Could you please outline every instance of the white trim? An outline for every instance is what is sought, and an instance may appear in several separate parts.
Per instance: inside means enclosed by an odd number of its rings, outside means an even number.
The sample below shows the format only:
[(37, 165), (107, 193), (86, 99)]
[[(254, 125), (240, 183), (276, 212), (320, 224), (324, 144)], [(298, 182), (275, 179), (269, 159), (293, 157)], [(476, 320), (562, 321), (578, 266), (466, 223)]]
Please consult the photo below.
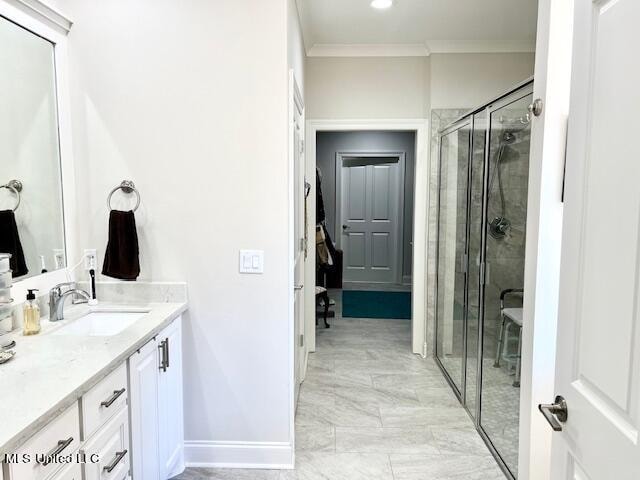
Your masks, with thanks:
[(207, 441), (185, 441), (184, 447), (185, 463), (187, 467), (228, 468), (263, 469), (294, 469), (294, 451), (291, 443), (277, 442), (229, 442)]
[[(59, 146), (61, 168), (64, 224), (66, 266), (73, 266), (81, 255), (77, 248), (75, 207), (76, 191), (71, 128), (70, 103), (70, 95), (68, 79), (68, 66), (67, 33), (72, 24), (69, 19), (68, 29), (61, 28), (59, 24), (51, 21), (50, 16), (57, 15), (62, 19), (66, 18), (39, 0), (0, 0), (0, 15), (51, 42), (54, 46), (54, 54)], [(15, 282), (12, 291), (13, 299), (20, 300), (27, 288), (38, 288), (45, 293), (50, 287), (67, 279), (67, 268), (56, 271), (31, 277)]]
[(533, 117), (532, 124), (528, 198), (524, 287), (522, 357), (522, 378), (532, 380), (522, 382), (520, 395), (519, 480), (545, 480), (551, 477), (551, 461), (552, 431), (538, 411), (538, 404), (551, 402), (555, 396), (555, 372), (560, 263), (563, 220), (563, 209), (561, 198), (569, 105), (572, 56), (573, 2), (557, 2), (553, 0), (540, 0), (538, 8), (538, 40), (535, 65), (534, 96), (543, 100), (544, 108), (541, 117)]
[(375, 282), (368, 280), (353, 282), (342, 280), (346, 283), (370, 283), (391, 284), (401, 284), (403, 279), (404, 257), (404, 215), (406, 152), (400, 151), (386, 151), (382, 150), (372, 151), (359, 151), (341, 151), (336, 153), (335, 166), (335, 222), (333, 236), (335, 242), (338, 249), (342, 249), (342, 237), (343, 233), (339, 227), (343, 222), (342, 217), (342, 174), (344, 166), (344, 157), (382, 157), (397, 158), (399, 166), (399, 191), (398, 208), (396, 213), (398, 217), (397, 228), (397, 249), (395, 257), (396, 267), (396, 274), (393, 282)]
[(447, 53), (530, 53), (535, 52), (535, 42), (519, 41), (466, 41), (430, 40), (425, 43), (409, 44), (312, 44), (306, 51), (308, 57), (427, 57), (432, 54)]
[[(294, 143), (295, 133), (295, 114), (297, 109), (302, 120), (301, 135), (305, 135), (304, 120), (304, 102), (294, 70), (290, 68), (289, 73), (288, 115), (289, 119), (288, 138), (288, 203), (289, 209), (288, 227), (289, 231), (288, 236), (289, 242), (288, 249), (289, 267), (288, 271), (289, 281), (288, 317), (289, 330), (288, 334), (290, 366), (289, 370), (290, 378), (290, 399), (289, 434), (290, 442), (289, 447), (292, 451), (295, 444), (295, 417), (297, 400), (296, 395), (298, 388), (298, 376), (299, 366), (296, 362), (296, 352), (299, 348), (296, 336), (295, 299), (295, 253), (297, 249), (295, 234), (295, 176), (295, 151), (297, 147)], [(303, 305), (304, 329), (301, 333), (305, 339), (305, 345), (302, 371), (306, 373), (306, 358), (309, 350), (306, 342), (308, 321), (306, 317), (307, 313), (306, 303), (308, 299), (306, 288), (301, 295)], [(306, 283), (306, 270), (304, 270), (304, 283)], [(305, 262), (305, 269), (306, 263), (304, 256), (300, 261)], [(300, 380), (304, 380), (303, 373)], [(315, 297), (313, 303), (315, 307)]]
[(425, 44), (315, 44), (307, 50), (307, 57), (424, 57), (430, 55), (430, 51)]
[(535, 41), (528, 42), (526, 41), (503, 41), (449, 40), (438, 41), (434, 40), (427, 42), (428, 48), (432, 54), (441, 53), (531, 53), (535, 52)]
[[(311, 173), (315, 179), (316, 156), (316, 133), (320, 131), (368, 131), (372, 130), (405, 131), (416, 131), (416, 155), (414, 192), (413, 255), (412, 274), (413, 278), (412, 299), (412, 352), (422, 355), (426, 334), (426, 252), (428, 233), (428, 215), (430, 148), (429, 119), (414, 119), (340, 120), (307, 120), (305, 137), (307, 141), (306, 158), (307, 177)], [(305, 297), (305, 318), (313, 323), (308, 331), (312, 333), (307, 339), (308, 351), (315, 352), (315, 311), (310, 311), (309, 304), (315, 309), (314, 293), (307, 289), (307, 295), (311, 294), (311, 302)], [(313, 272), (311, 282), (315, 281), (315, 255), (308, 255), (305, 272)], [(315, 213), (315, 182), (313, 182), (311, 194), (313, 198), (309, 205), (310, 211)], [(310, 221), (310, 229), (315, 239), (315, 225)]]
[(41, 0), (5, 0), (6, 2), (11, 4), (43, 23), (60, 30), (64, 33), (68, 33), (73, 25), (73, 21), (65, 15)]

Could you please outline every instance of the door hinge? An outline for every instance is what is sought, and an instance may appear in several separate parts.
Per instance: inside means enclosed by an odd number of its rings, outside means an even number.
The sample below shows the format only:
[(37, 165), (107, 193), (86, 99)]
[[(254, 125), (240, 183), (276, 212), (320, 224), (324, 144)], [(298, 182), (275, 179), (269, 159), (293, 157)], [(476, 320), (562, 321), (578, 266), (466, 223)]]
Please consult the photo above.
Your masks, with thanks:
[(299, 345), (300, 347), (304, 347), (304, 335), (302, 334), (300, 334), (299, 339)]

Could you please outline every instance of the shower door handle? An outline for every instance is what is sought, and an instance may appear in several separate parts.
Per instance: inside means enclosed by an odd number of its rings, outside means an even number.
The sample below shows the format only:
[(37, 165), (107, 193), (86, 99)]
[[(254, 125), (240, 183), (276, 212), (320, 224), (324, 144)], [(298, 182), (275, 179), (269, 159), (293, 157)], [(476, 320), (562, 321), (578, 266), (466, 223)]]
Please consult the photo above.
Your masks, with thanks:
[(562, 424), (566, 422), (568, 418), (568, 410), (566, 400), (561, 396), (557, 396), (553, 404), (540, 404), (538, 408), (555, 432), (564, 430)]

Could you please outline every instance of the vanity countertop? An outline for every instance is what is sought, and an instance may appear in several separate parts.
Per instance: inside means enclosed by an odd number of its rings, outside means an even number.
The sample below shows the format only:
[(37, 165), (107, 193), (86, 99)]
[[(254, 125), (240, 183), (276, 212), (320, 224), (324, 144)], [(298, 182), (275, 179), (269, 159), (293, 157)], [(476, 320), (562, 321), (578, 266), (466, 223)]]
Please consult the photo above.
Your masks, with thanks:
[(0, 366), (0, 385), (3, 391), (0, 397), (0, 459), (18, 447), (60, 413), (67, 408), (187, 309), (186, 302), (170, 303), (152, 303), (129, 305), (101, 303), (98, 308), (102, 310), (144, 309), (150, 311), (130, 326), (113, 336), (78, 336), (50, 335), (55, 331), (87, 311), (87, 307), (78, 306), (66, 309), (65, 313), (69, 320), (53, 323), (43, 320), (41, 334), (25, 338), (20, 332), (11, 333), (17, 344), (15, 348), (16, 354), (12, 360)]

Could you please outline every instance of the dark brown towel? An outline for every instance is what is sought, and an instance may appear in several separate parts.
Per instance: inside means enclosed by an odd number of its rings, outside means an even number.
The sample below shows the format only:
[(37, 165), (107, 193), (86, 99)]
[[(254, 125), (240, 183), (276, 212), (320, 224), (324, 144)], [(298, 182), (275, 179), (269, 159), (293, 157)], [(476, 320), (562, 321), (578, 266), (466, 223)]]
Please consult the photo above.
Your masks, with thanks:
[(20, 240), (14, 213), (12, 210), (4, 210), (0, 212), (0, 253), (8, 253), (12, 255), (10, 262), (10, 267), (12, 270), (12, 277), (17, 277), (27, 275), (28, 271), (22, 246)]
[(109, 218), (109, 225), (108, 242), (105, 254), (102, 274), (114, 278), (124, 280), (136, 280), (140, 272), (139, 257), (139, 247), (134, 212), (132, 211), (126, 211), (111, 210)]

